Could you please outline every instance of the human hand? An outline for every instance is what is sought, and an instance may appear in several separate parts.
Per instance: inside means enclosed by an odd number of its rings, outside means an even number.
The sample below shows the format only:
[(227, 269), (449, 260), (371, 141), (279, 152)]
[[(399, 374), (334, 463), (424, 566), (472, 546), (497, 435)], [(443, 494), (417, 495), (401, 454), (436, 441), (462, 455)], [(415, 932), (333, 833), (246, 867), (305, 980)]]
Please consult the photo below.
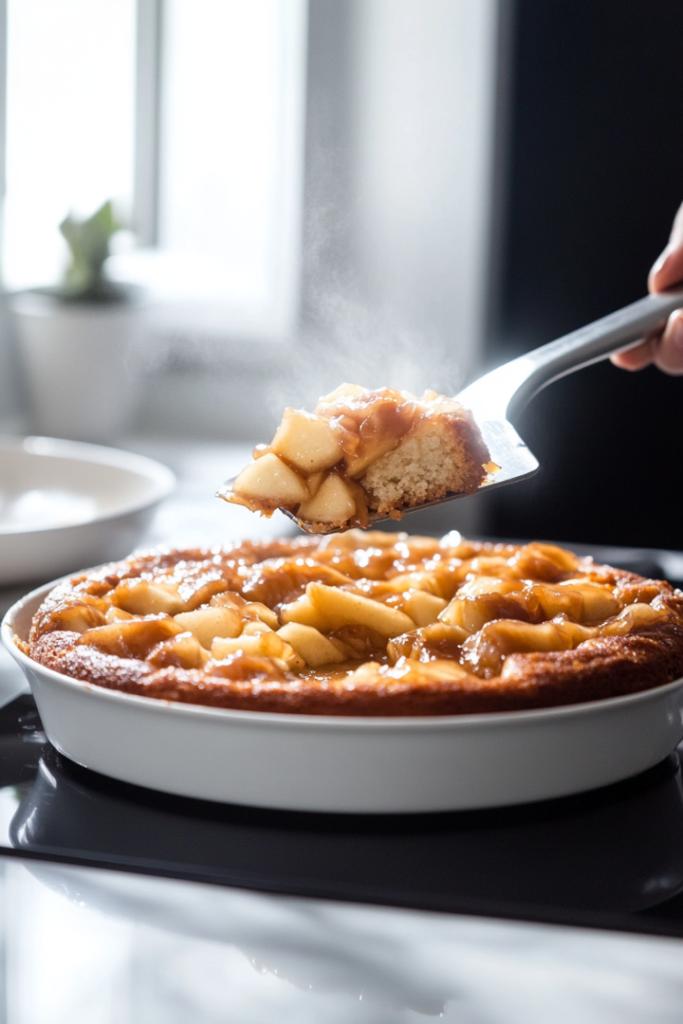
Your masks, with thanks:
[[(645, 336), (641, 343), (635, 347), (612, 356), (611, 360), (617, 367), (632, 371), (639, 370), (652, 363), (670, 375), (683, 375), (683, 308), (671, 314), (664, 328), (656, 329)], [(668, 245), (655, 262), (649, 274), (648, 285), (650, 293), (661, 292), (683, 282), (683, 203), (675, 217)]]

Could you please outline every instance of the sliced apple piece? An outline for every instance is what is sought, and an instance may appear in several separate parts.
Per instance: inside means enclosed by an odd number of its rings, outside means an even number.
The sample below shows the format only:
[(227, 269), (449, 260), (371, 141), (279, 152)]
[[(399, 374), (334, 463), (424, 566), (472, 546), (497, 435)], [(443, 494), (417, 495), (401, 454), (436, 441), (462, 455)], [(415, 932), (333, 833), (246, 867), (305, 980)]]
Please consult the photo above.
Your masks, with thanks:
[(280, 617), (285, 624), (292, 622), (312, 627), (320, 630), (324, 630), (329, 627), (326, 619), (319, 608), (313, 603), (306, 592), (294, 601), (283, 605), (280, 611)]
[(220, 660), (240, 652), (245, 655), (274, 658), (284, 663), (290, 669), (297, 670), (305, 667), (305, 663), (289, 644), (275, 632), (270, 630), (254, 635), (244, 635), (233, 639), (215, 638), (211, 648), (211, 657), (215, 660)]
[(489, 622), (500, 617), (499, 607), (495, 600), (491, 600), (497, 596), (484, 594), (477, 597), (467, 598), (454, 597), (439, 616), (439, 621), (446, 624), (462, 628), (469, 634), (475, 634)]
[(159, 644), (151, 650), (146, 660), (160, 668), (169, 666), (187, 669), (202, 669), (209, 657), (208, 651), (204, 649), (195, 636), (189, 632), (185, 632)]
[(56, 612), (54, 616), (54, 628), (62, 630), (83, 633), (94, 628), (105, 624), (109, 619), (101, 611), (83, 602), (78, 601), (73, 604), (67, 605)]
[(311, 667), (315, 668), (323, 665), (342, 662), (346, 659), (345, 654), (317, 629), (300, 623), (290, 622), (279, 630), (277, 635), (287, 642), (302, 659)]
[(335, 629), (347, 625), (362, 625), (374, 630), (383, 637), (390, 638), (415, 629), (415, 623), (408, 615), (379, 602), (349, 591), (314, 582), (307, 585), (306, 593), (314, 607), (319, 610), (323, 619), (328, 623), (327, 629)]
[(301, 411), (287, 409), (271, 445), (272, 451), (286, 459), (294, 467), (308, 473), (316, 473), (334, 466), (342, 457), (342, 450), (328, 419)]
[(243, 622), (242, 618), (233, 608), (224, 607), (206, 607), (175, 616), (175, 622), (185, 630), (190, 631), (204, 648), (210, 649), (215, 637), (226, 638), (238, 637), (241, 633)]
[(107, 612), (106, 617), (106, 623), (113, 623), (119, 621), (129, 620), (133, 618), (132, 614), (127, 612), (112, 605)]
[(254, 620), (247, 621), (242, 631), (241, 635), (259, 635), (266, 632), (273, 632), (272, 628), (260, 619), (252, 619)]
[(111, 596), (112, 604), (130, 613), (138, 615), (159, 614), (173, 615), (186, 609), (186, 603), (179, 595), (175, 586), (168, 584), (153, 583), (148, 581), (133, 578), (124, 580), (116, 587)]
[(622, 635), (637, 629), (638, 630), (650, 627), (656, 623), (666, 621), (670, 613), (666, 607), (657, 609), (647, 603), (635, 603), (624, 608), (619, 614), (609, 622), (598, 627), (599, 632), (603, 635)]
[(444, 599), (421, 590), (411, 589), (404, 596), (402, 608), (413, 620), (418, 627), (425, 627), (437, 621), (439, 615), (446, 607), (448, 602)]
[(250, 464), (239, 474), (232, 489), (235, 496), (259, 501), (273, 507), (297, 505), (307, 500), (309, 496), (308, 491), (302, 479), (274, 453), (268, 453)]
[(320, 486), (315, 495), (300, 506), (298, 513), (299, 517), (308, 521), (317, 522), (333, 525), (341, 525), (347, 522), (356, 512), (356, 503), (348, 488), (339, 475), (335, 473), (331, 473)]
[(161, 615), (147, 618), (120, 621), (89, 629), (81, 635), (77, 643), (94, 646), (105, 653), (124, 658), (137, 658), (144, 659), (157, 644), (164, 642), (184, 631), (170, 616)]
[(582, 606), (580, 616), (580, 621), (585, 622), (603, 621), (619, 613), (621, 609), (621, 604), (609, 587), (590, 582), (582, 583), (575, 583), (570, 580), (558, 585), (558, 591), (566, 590), (580, 595)]
[(247, 603), (242, 596), (235, 591), (225, 590), (213, 596), (208, 603), (212, 607), (227, 607), (238, 610), (241, 614)]
[(307, 477), (306, 482), (311, 498), (316, 494), (326, 477), (325, 471), (321, 471), (313, 474)]
[(245, 605), (243, 610), (243, 614), (246, 618), (253, 619), (254, 617), (274, 630), (278, 630), (279, 622), (277, 614), (270, 608), (266, 605), (260, 602), (253, 602)]

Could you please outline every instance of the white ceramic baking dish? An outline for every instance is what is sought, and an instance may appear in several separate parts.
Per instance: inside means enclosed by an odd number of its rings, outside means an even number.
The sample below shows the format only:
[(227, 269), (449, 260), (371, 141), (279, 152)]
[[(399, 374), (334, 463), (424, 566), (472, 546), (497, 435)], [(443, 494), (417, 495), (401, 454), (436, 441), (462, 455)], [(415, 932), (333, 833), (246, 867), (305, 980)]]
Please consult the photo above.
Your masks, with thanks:
[(27, 637), (33, 614), (54, 584), (32, 592), (10, 609), (2, 624), (2, 637), (23, 670), (33, 691), (48, 738), (62, 754), (83, 766), (119, 780), (178, 795), (254, 806), (307, 811), (381, 813), (444, 811), (510, 805), (575, 794), (631, 777), (658, 763), (675, 749), (683, 735), (683, 679), (642, 693), (568, 707), (481, 715), (392, 718), (329, 717), (247, 712), (173, 703), (117, 692), (69, 678), (33, 662), (16, 647), (12, 636)]

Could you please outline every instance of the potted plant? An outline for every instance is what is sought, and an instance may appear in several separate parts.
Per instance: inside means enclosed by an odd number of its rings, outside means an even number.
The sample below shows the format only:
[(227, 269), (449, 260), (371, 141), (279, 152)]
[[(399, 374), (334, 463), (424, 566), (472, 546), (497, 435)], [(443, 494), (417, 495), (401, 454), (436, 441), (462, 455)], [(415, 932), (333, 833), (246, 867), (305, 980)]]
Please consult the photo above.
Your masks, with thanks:
[(60, 285), (27, 291), (13, 296), (11, 304), (16, 322), (19, 347), (24, 370), (33, 430), (47, 435), (98, 442), (108, 442), (120, 433), (129, 417), (137, 392), (137, 374), (135, 368), (142, 332), (141, 303), (135, 291), (109, 279), (104, 271), (111, 238), (122, 226), (115, 217), (111, 202), (107, 201), (90, 217), (82, 220), (69, 214), (59, 227), (69, 247), (70, 260)]

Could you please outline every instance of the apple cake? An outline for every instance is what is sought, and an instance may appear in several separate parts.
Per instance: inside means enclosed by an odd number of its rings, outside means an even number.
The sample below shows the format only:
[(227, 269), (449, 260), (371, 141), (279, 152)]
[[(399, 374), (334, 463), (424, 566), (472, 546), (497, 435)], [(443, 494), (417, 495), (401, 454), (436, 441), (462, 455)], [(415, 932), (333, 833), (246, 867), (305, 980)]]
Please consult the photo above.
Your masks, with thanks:
[(72, 678), (146, 697), (233, 709), (323, 715), (416, 716), (508, 711), (592, 701), (656, 687), (683, 676), (683, 594), (669, 584), (603, 565), (550, 544), (473, 543), (451, 533), (442, 539), (354, 530), (345, 533), (204, 549), (151, 551), (76, 576), (54, 588), (36, 613), (28, 641), (16, 641), (31, 658)]
[(493, 467), (485, 444), (471, 414), (458, 403), (429, 390), (420, 400), (407, 392), (386, 388), (371, 390), (346, 383), (320, 400), (314, 413), (288, 408), (271, 444), (256, 447), (253, 460), (239, 475), (228, 492), (220, 496), (270, 517), (276, 509), (285, 509), (306, 525), (308, 532), (324, 532), (368, 525), (369, 514), (397, 518), (412, 507), (442, 498), (449, 493), (474, 494)]

